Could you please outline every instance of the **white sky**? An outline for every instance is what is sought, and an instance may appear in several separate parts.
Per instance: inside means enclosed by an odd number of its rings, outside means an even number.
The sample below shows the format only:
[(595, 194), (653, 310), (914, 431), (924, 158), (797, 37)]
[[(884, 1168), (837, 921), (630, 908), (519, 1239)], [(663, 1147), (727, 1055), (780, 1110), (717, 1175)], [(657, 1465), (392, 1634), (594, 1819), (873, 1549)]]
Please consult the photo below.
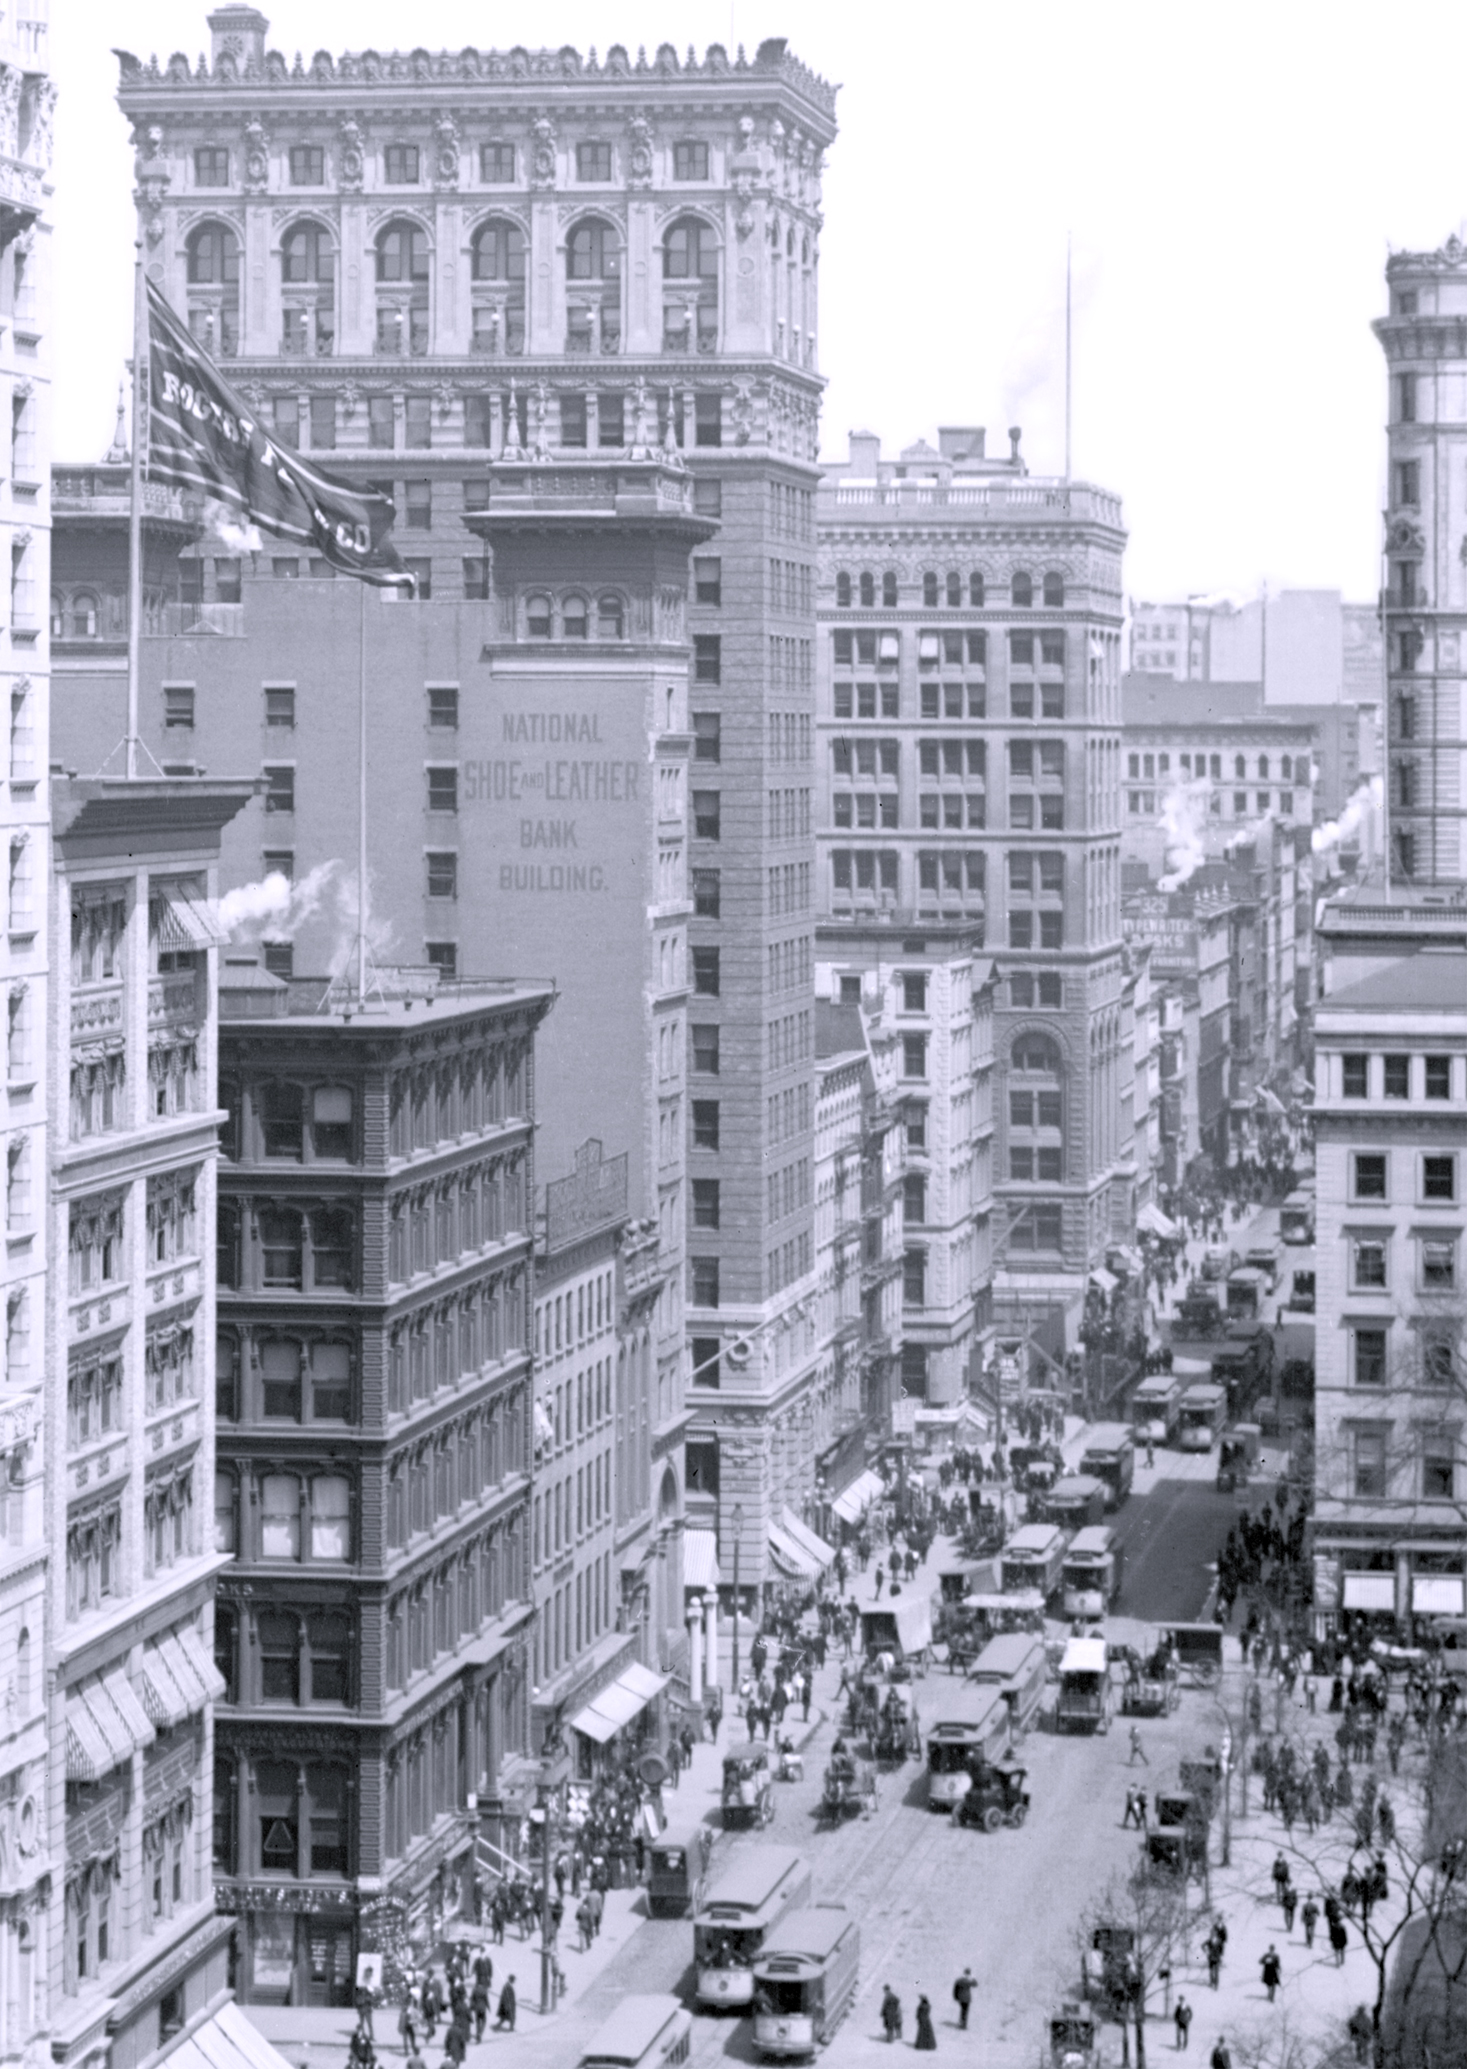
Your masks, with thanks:
[[(1368, 324), (1384, 307), (1383, 265), (1389, 247), (1435, 248), (1467, 215), (1460, 83), (1467, 58), (1467, 8), (1431, 0), (1401, 20), (1349, 0), (1234, 0), (1226, 7), (1165, 0), (892, 7), (864, 0), (545, 1), (498, 7), (430, 0), (408, 14), (392, 0), (263, 0), (275, 48), (309, 57), (315, 49), (596, 44), (745, 42), (773, 33), (842, 90), (825, 185), (821, 331), (826, 455), (843, 456), (849, 427), (880, 431), (887, 455), (945, 421), (985, 423), (993, 452), (1016, 421), (1036, 473), (1062, 467), (1065, 235), (1074, 238), (1075, 471), (1121, 493), (1130, 531), (1125, 585), (1136, 596), (1321, 585), (1364, 599), (1376, 591), (1383, 452), (1384, 365)], [(131, 313), (132, 161), (115, 94), (114, 44), (145, 57), (206, 49), (208, 0), (56, 0), (52, 60), (61, 91), (56, 158), (57, 458), (90, 459), (108, 443)]]

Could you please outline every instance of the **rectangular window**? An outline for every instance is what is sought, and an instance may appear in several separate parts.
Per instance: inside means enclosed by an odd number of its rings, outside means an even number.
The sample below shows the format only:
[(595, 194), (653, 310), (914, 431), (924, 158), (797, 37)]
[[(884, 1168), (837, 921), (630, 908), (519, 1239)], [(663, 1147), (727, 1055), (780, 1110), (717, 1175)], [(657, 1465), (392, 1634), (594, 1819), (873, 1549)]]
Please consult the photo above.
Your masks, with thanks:
[(1363, 1238), (1353, 1242), (1354, 1288), (1365, 1291), (1382, 1290), (1387, 1287), (1387, 1259), (1385, 1242), (1379, 1239)]
[(267, 814), (293, 813), (295, 809), (295, 769), (293, 765), (267, 765), (263, 772), (266, 781), (265, 810)]
[(427, 770), (427, 804), (430, 812), (456, 813), (458, 801), (458, 771), (456, 767), (430, 766)]
[(453, 900), (457, 899), (457, 853), (452, 851), (435, 851), (428, 853), (426, 858), (427, 876), (427, 895), (431, 898)]
[(908, 1034), (903, 1036), (903, 1078), (910, 1080), (925, 1080), (927, 1076), (927, 1058), (928, 1036), (920, 1034)]
[(720, 1183), (717, 1179), (696, 1178), (692, 1181), (693, 1223), (694, 1228), (717, 1230), (720, 1225)]
[(264, 685), (265, 716), (267, 727), (293, 730), (295, 725), (296, 707), (296, 693), (294, 685)]
[(720, 1145), (720, 1113), (719, 1102), (715, 1100), (693, 1100), (692, 1104), (693, 1148), (718, 1151)]
[(716, 764), (721, 761), (721, 716), (718, 712), (693, 712), (694, 760)]
[(444, 978), (453, 979), (458, 975), (458, 948), (456, 942), (428, 941), (425, 945), (426, 959), (429, 965), (437, 970)]
[(699, 683), (716, 684), (721, 682), (721, 636), (699, 634), (694, 636), (694, 680)]
[(922, 1249), (907, 1249), (903, 1257), (903, 1306), (924, 1306), (926, 1301), (926, 1284), (927, 1252)]
[(1451, 1058), (1447, 1056), (1428, 1056), (1425, 1060), (1425, 1094), (1428, 1099), (1451, 1099)]
[(300, 576), (300, 562), (297, 556), (273, 556), (271, 563), (272, 578), (280, 580), (298, 580)]
[(722, 401), (719, 393), (702, 391), (695, 394), (694, 421), (694, 443), (698, 448), (720, 448), (722, 441)]
[(1417, 420), (1417, 376), (1415, 372), (1404, 372), (1397, 377), (1398, 418), (1401, 422), (1412, 423)]
[(720, 918), (721, 896), (721, 873), (715, 869), (695, 869), (692, 874), (695, 915), (702, 918), (716, 919)]
[(373, 395), (368, 398), (368, 445), (370, 449), (394, 450), (396, 417), (394, 397), (390, 395)]
[(694, 1073), (702, 1075), (718, 1075), (720, 1070), (720, 1031), (717, 1025), (695, 1024), (691, 1026)]
[(384, 174), (386, 185), (416, 185), (419, 181), (419, 148), (415, 145), (396, 144), (386, 146), (384, 153)]
[(290, 183), (294, 186), (320, 186), (324, 184), (324, 148), (317, 145), (300, 144), (291, 146), (289, 155)]
[(238, 604), (241, 600), (242, 586), (241, 563), (238, 559), (214, 558), (214, 570), (216, 599), (221, 603)]
[(709, 146), (705, 141), (690, 140), (675, 142), (674, 147), (674, 176), (676, 180), (703, 181), (709, 178)]
[(1386, 1440), (1383, 1431), (1358, 1431), (1354, 1432), (1354, 1495), (1361, 1498), (1382, 1498), (1386, 1491)]
[(463, 593), (465, 600), (487, 601), (489, 596), (489, 566), (482, 557), (464, 557), (462, 561)]
[(902, 974), (903, 1011), (923, 1014), (927, 1008), (927, 974), (923, 972), (908, 972)]
[(480, 175), (484, 184), (511, 184), (515, 178), (515, 147), (512, 143), (494, 142), (481, 145), (480, 154)]
[(192, 729), (195, 722), (195, 689), (193, 685), (164, 685), (164, 712), (166, 729)]
[(1354, 1378), (1356, 1386), (1369, 1387), (1383, 1387), (1386, 1382), (1387, 1337), (1385, 1330), (1377, 1328), (1357, 1328), (1353, 1331), (1354, 1345)]
[(716, 1258), (694, 1257), (690, 1260), (691, 1268), (691, 1301), (696, 1308), (717, 1308), (720, 1303), (720, 1261)]
[(694, 509), (697, 514), (715, 518), (722, 517), (722, 483), (718, 478), (699, 477), (694, 479)]
[(1422, 1439), (1422, 1497), (1426, 1500), (1454, 1500), (1455, 1493), (1456, 1439), (1451, 1431), (1424, 1433)]
[(227, 148), (203, 147), (194, 151), (195, 185), (201, 188), (227, 187), (229, 183), (229, 154)]
[(432, 529), (432, 486), (429, 480), (409, 480), (404, 483), (405, 495), (404, 521), (406, 528), (425, 530)]
[[(717, 1388), (720, 1384), (721, 1344), (720, 1338), (695, 1336), (691, 1339), (692, 1369), (693, 1384)], [(689, 1469), (689, 1487), (693, 1485), (693, 1473)], [(713, 1452), (716, 1460), (716, 1447), (709, 1446)]]
[(1354, 1170), (1354, 1199), (1387, 1199), (1387, 1167), (1385, 1154), (1376, 1153), (1356, 1153), (1353, 1158)]
[(693, 563), (695, 600), (699, 605), (721, 606), (721, 558), (699, 557)]
[(695, 834), (697, 838), (712, 841), (720, 840), (721, 816), (721, 792), (696, 789), (692, 794), (692, 802)]
[(579, 143), (576, 148), (577, 177), (579, 181), (602, 183), (611, 181), (612, 175), (612, 148), (610, 142), (590, 141)]
[(1343, 1093), (1346, 1098), (1364, 1098), (1368, 1096), (1368, 1056), (1359, 1054), (1346, 1054), (1343, 1058)]
[(1453, 1239), (1426, 1239), (1421, 1242), (1421, 1283), (1424, 1290), (1437, 1291), (1451, 1291), (1456, 1285), (1455, 1260), (1457, 1242)]
[(695, 994), (702, 996), (720, 996), (720, 950), (716, 947), (693, 947), (692, 952), (694, 983), (693, 987)]
[(456, 685), (428, 685), (427, 690), (427, 722), (430, 728), (455, 730), (459, 722), (459, 692)]
[(1426, 1201), (1453, 1201), (1455, 1197), (1455, 1158), (1451, 1155), (1427, 1155), (1422, 1159), (1422, 1195)]

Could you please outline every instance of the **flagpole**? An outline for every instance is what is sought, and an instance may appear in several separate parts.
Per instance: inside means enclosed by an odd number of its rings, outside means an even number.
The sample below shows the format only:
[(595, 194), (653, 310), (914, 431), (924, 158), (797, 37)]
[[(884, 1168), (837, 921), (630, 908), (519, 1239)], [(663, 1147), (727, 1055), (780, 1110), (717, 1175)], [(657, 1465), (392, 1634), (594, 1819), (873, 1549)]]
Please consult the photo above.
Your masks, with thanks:
[(143, 446), (146, 435), (145, 381), (147, 358), (147, 337), (142, 238), (135, 240), (135, 271), (132, 424), (130, 465), (127, 702), (125, 765), (128, 780), (136, 779), (138, 770), (140, 642), (143, 592), (142, 555)]
[(359, 813), (358, 846), (359, 906), (357, 953), (357, 986), (359, 1010), (364, 1010), (366, 997), (367, 825), (367, 623), (366, 602), (367, 584), (359, 581)]

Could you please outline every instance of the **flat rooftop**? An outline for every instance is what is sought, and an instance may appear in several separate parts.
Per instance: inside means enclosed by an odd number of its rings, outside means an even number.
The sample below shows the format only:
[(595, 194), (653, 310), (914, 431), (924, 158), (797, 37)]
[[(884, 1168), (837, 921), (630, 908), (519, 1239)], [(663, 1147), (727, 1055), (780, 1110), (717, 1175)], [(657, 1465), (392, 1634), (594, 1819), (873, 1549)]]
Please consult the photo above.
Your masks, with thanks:
[(219, 1016), (221, 1023), (338, 1031), (348, 1027), (369, 1034), (454, 1023), (491, 1007), (548, 1006), (557, 994), (551, 979), (483, 978), (443, 979), (432, 966), (369, 968), (365, 995), (359, 1002), (354, 974), (334, 979), (327, 975), (279, 978), (252, 958), (222, 958), (219, 981)]

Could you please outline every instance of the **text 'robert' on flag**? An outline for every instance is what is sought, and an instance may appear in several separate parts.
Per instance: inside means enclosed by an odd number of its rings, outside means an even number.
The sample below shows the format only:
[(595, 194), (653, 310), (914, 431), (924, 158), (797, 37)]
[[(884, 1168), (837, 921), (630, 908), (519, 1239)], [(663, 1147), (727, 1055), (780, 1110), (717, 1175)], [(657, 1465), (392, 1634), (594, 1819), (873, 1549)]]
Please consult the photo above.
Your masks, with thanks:
[(374, 489), (361, 489), (282, 448), (261, 429), (254, 412), (231, 389), (150, 280), (148, 284), (149, 334), (148, 472), (150, 480), (202, 492), (230, 506), (263, 531), (314, 550), (335, 567), (379, 586), (413, 587), (413, 579), (387, 540), (395, 515), (392, 499)]

